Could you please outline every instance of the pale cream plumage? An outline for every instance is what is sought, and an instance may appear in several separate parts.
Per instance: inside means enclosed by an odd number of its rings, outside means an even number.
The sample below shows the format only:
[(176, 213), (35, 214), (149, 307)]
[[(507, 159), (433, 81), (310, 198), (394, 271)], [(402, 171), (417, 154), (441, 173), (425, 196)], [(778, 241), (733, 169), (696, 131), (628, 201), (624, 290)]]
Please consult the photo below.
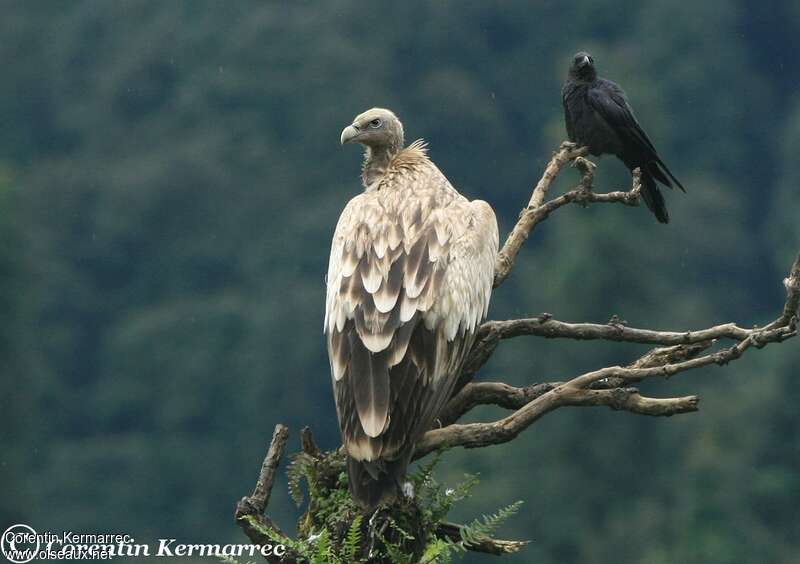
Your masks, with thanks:
[[(403, 475), (415, 441), (427, 430), (450, 395), (479, 323), (487, 315), (498, 243), (498, 230), (494, 214), (487, 202), (469, 201), (457, 192), (428, 157), (422, 141), (381, 156), (382, 145), (366, 141), (368, 152), (364, 175), (366, 191), (350, 200), (342, 213), (334, 234), (328, 271), (325, 326), (343, 443), (349, 456), (358, 461), (378, 463), (369, 474), (383, 472), (383, 462), (397, 462)], [(369, 123), (397, 120), (389, 110), (371, 110), (358, 118)], [(396, 146), (402, 146), (402, 126), (396, 121), (401, 141)], [(369, 168), (377, 162), (378, 172)]]

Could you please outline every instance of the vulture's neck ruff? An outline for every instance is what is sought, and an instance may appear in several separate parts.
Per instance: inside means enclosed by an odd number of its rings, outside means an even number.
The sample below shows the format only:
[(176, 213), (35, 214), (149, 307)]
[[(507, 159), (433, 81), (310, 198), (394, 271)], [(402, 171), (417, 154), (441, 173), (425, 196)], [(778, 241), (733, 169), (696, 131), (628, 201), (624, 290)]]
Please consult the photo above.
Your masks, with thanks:
[(427, 153), (427, 143), (422, 139), (418, 139), (406, 147), (396, 151), (386, 151), (379, 154), (368, 146), (365, 155), (365, 159), (362, 170), (362, 181), (367, 192), (379, 189), (381, 185), (380, 181), (386, 174), (395, 171), (411, 169), (417, 166), (430, 163)]
[(389, 167), (392, 160), (400, 151), (399, 147), (392, 145), (381, 145), (377, 146), (365, 146), (364, 161), (362, 167), (362, 181), (365, 189), (369, 191), (374, 184), (385, 174)]

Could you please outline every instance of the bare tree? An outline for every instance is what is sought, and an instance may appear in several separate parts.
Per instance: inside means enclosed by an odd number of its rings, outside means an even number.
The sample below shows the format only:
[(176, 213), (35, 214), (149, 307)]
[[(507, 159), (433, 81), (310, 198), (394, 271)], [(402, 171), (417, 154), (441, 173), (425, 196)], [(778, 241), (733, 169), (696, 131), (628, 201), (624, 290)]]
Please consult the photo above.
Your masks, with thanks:
[[(509, 442), (544, 415), (564, 406), (605, 406), (647, 416), (669, 416), (698, 410), (699, 398), (695, 396), (656, 398), (642, 396), (633, 384), (649, 378), (664, 378), (709, 365), (723, 366), (736, 360), (749, 351), (794, 337), (800, 308), (800, 253), (795, 259), (784, 282), (786, 298), (782, 312), (772, 321), (762, 327), (744, 328), (730, 322), (701, 330), (665, 331), (629, 327), (615, 316), (605, 324), (562, 322), (545, 313), (533, 318), (486, 322), (482, 325), (452, 398), (440, 414), (438, 427), (427, 432), (417, 446), (414, 458), (419, 459), (436, 451), (457, 447), (474, 448)], [(474, 375), (490, 358), (501, 341), (521, 336), (642, 343), (658, 346), (626, 366), (610, 366), (575, 376), (567, 381), (536, 383), (520, 388), (500, 382), (473, 382)], [(586, 150), (566, 141), (554, 154), (497, 258), (494, 286), (499, 287), (511, 272), (520, 249), (533, 230), (553, 212), (569, 204), (587, 205), (601, 203), (638, 206), (641, 187), (639, 169), (634, 171), (631, 190), (602, 193), (593, 192), (595, 164), (585, 158)], [(264, 514), (280, 459), (288, 437), (287, 427), (277, 425), (254, 492), (239, 502), (236, 511), (237, 522), (255, 545), (275, 544), (277, 538), (289, 538)], [(461, 525), (440, 522), (434, 532), (416, 531), (461, 543), (463, 549), (496, 554), (515, 552), (525, 545), (525, 541), (504, 541), (485, 536), (464, 540)], [(317, 478), (336, 488), (335, 477), (341, 472), (343, 460), (342, 452), (323, 453), (314, 445), (309, 429), (301, 432), (302, 454), (306, 463), (315, 465)], [(492, 404), (512, 411), (508, 416), (493, 422), (460, 424), (459, 420), (475, 406)], [(578, 185), (561, 195), (547, 200), (547, 194), (554, 180), (567, 165), (573, 165), (582, 175)], [(362, 527), (367, 530), (366, 539), (386, 538), (386, 521), (374, 517)], [(268, 561), (301, 561), (301, 556), (291, 546), (283, 557), (267, 556)], [(403, 503), (386, 514), (387, 520), (404, 513), (413, 515), (413, 504)], [(421, 538), (406, 547), (408, 554), (419, 554)], [(300, 525), (298, 539), (305, 542), (313, 532)], [(305, 519), (316, 510), (313, 495)], [(368, 559), (372, 547), (363, 548), (362, 557)], [(330, 531), (341, 538), (347, 531)]]

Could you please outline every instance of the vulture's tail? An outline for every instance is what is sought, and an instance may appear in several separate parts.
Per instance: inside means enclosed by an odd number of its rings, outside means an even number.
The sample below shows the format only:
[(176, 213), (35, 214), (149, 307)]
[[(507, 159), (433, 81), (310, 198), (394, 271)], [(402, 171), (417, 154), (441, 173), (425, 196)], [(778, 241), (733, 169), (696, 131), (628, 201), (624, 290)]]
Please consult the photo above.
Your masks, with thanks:
[(647, 207), (653, 212), (659, 222), (666, 224), (669, 223), (669, 216), (662, 193), (656, 183), (655, 179), (649, 171), (642, 169), (641, 180), (642, 185), (641, 194)]
[(347, 466), (350, 489), (351, 494), (358, 505), (368, 512), (373, 510), (381, 503), (390, 502), (396, 498), (403, 479), (405, 475), (409, 461), (407, 457), (392, 461), (360, 461), (348, 456), (347, 461)]

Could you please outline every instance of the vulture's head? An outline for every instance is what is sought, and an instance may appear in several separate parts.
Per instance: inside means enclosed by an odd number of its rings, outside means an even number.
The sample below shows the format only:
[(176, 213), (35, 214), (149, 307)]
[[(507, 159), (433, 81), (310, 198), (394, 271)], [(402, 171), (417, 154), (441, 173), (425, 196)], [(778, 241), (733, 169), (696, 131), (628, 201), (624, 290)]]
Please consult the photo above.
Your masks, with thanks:
[(591, 54), (581, 51), (574, 55), (572, 63), (569, 70), (569, 74), (572, 78), (584, 80), (594, 80), (596, 77), (596, 70), (594, 64), (594, 60)]
[(341, 145), (352, 142), (357, 142), (374, 150), (381, 149), (387, 149), (393, 152), (399, 151), (403, 147), (404, 137), (402, 124), (395, 114), (391, 110), (380, 108), (373, 108), (357, 116), (351, 125), (345, 127), (341, 134)]

